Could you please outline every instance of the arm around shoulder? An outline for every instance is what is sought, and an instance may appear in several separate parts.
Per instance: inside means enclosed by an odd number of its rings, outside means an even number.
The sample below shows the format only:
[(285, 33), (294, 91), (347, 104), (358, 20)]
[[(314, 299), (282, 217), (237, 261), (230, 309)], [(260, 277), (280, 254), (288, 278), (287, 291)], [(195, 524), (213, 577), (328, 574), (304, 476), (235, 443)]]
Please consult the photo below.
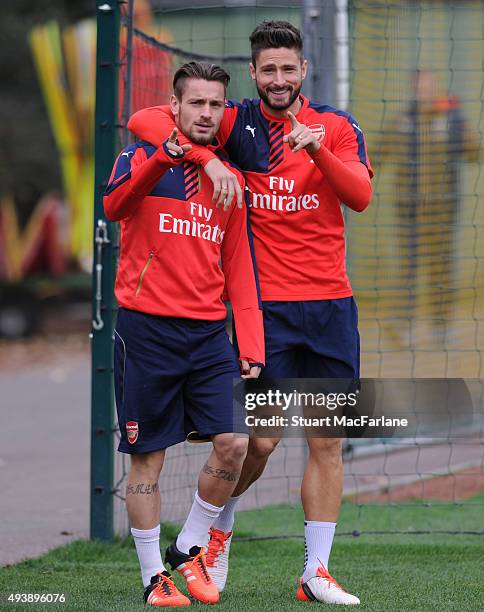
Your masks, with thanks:
[[(259, 292), (257, 271), (254, 253), (249, 237), (250, 231), (248, 224), (246, 206), (240, 208), (233, 208), (230, 212), (230, 217), (222, 245), (222, 267), (225, 275), (228, 297), (232, 304), (233, 311), (239, 349), (239, 358), (251, 364), (265, 364), (265, 352), (262, 307)], [(244, 183), (240, 186), (244, 189)]]

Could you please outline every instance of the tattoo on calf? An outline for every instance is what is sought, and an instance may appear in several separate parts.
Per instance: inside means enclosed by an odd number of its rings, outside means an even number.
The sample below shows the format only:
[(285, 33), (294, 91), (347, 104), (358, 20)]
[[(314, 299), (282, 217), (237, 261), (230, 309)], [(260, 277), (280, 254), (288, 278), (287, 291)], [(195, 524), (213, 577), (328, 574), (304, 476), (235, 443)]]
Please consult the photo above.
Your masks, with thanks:
[(131, 494), (135, 494), (150, 495), (159, 492), (159, 487), (158, 483), (151, 484), (139, 483), (134, 485), (128, 484), (126, 490), (126, 495)]
[(222, 468), (216, 468), (211, 466), (206, 462), (202, 469), (203, 472), (215, 478), (221, 479), (225, 480), (229, 482), (233, 482), (237, 481), (240, 475), (240, 472), (231, 472), (226, 470)]

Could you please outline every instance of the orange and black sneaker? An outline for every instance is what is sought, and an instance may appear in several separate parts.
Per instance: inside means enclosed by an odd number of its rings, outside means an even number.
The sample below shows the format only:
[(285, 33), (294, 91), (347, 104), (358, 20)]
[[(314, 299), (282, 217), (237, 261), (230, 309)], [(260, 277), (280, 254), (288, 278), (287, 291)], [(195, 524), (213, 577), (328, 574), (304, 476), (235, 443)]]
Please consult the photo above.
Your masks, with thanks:
[(169, 563), (172, 568), (180, 573), (186, 580), (189, 594), (195, 599), (207, 604), (216, 604), (219, 600), (219, 593), (216, 587), (213, 583), (207, 570), (204, 552), (204, 549), (194, 545), (190, 550), (188, 554), (183, 553), (177, 549), (175, 541), (167, 549), (165, 555), (165, 562)]
[(147, 605), (162, 607), (182, 607), (191, 605), (190, 601), (186, 596), (179, 592), (173, 581), (169, 572), (165, 571), (157, 574), (151, 578), (151, 584), (146, 587), (144, 591), (144, 600)]

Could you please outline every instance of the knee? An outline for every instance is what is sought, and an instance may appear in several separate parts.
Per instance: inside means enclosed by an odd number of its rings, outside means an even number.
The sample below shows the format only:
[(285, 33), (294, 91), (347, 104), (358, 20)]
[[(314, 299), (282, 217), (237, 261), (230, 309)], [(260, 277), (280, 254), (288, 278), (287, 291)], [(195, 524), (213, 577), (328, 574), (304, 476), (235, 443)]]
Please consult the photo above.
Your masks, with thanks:
[(247, 454), (248, 444), (248, 438), (245, 436), (241, 436), (229, 434), (223, 434), (214, 438), (214, 449), (218, 459), (223, 465), (233, 467), (235, 468), (241, 466)]
[(162, 450), (149, 453), (144, 453), (136, 455), (131, 455), (131, 474), (136, 473), (136, 477), (141, 477), (150, 482), (157, 482), (164, 462), (165, 452), (166, 451)]
[(280, 439), (262, 438), (252, 438), (250, 441), (248, 451), (248, 455), (252, 458), (258, 461), (266, 460), (275, 449)]
[(317, 461), (323, 463), (330, 463), (334, 465), (338, 465), (342, 463), (342, 440), (338, 438), (312, 438), (308, 440), (310, 460)]

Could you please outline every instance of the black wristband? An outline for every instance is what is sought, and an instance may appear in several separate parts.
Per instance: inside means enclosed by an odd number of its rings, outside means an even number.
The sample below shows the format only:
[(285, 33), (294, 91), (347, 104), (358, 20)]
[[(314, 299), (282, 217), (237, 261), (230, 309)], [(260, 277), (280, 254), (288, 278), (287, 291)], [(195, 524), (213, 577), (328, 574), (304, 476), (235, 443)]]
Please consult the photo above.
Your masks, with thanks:
[[(165, 152), (168, 156), (174, 159), (179, 159), (185, 156), (184, 152), (178, 154), (171, 151), (167, 148), (168, 138), (162, 145)], [(175, 144), (179, 145), (177, 140)]]

